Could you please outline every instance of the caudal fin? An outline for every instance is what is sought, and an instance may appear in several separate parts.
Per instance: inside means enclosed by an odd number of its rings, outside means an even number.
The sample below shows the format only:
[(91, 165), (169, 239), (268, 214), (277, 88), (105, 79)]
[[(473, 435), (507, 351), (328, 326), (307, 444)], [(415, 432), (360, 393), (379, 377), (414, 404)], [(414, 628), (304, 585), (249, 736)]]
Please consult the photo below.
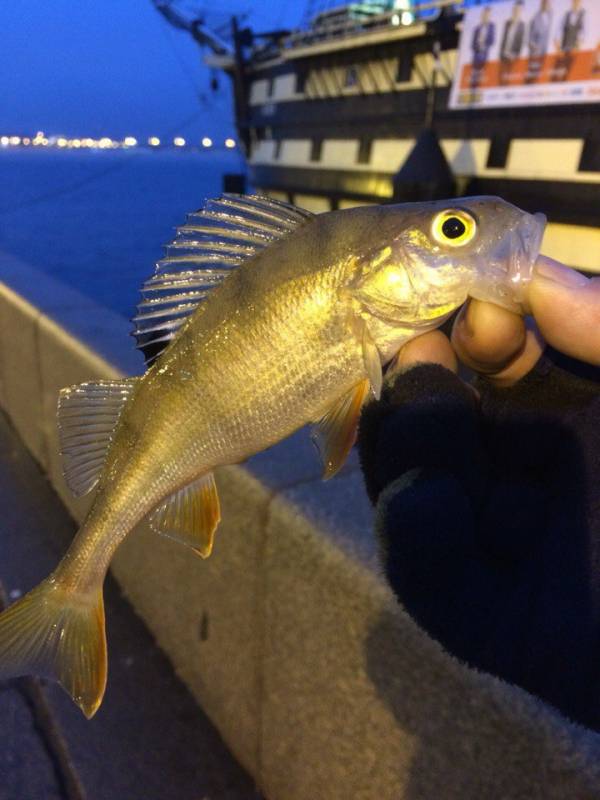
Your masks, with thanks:
[(103, 600), (101, 588), (92, 595), (83, 595), (67, 590), (51, 577), (39, 585), (0, 615), (0, 680), (30, 674), (46, 677), (58, 682), (81, 709), (87, 718), (91, 718), (100, 706), (106, 685), (107, 663)]

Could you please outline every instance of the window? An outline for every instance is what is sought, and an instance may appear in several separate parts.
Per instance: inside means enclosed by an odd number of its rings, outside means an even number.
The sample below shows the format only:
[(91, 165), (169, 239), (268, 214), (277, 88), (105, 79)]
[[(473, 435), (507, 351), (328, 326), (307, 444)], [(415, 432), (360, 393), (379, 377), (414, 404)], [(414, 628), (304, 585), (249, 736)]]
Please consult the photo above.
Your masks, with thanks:
[(578, 170), (586, 172), (600, 172), (600, 139), (586, 138), (583, 147)]
[(312, 141), (310, 157), (310, 161), (320, 161), (322, 153), (322, 145), (323, 143), (321, 139), (316, 139)]
[(372, 145), (372, 140), (364, 138), (360, 140), (358, 152), (357, 157), (357, 164), (370, 164)]
[(396, 75), (395, 79), (396, 83), (402, 83), (410, 81), (412, 72), (413, 60), (412, 54), (408, 52), (403, 52), (398, 58)]
[(304, 93), (308, 76), (308, 71), (304, 68), (299, 68), (296, 75), (295, 93)]
[(506, 165), (511, 140), (509, 138), (502, 136), (495, 136), (491, 139), (486, 168), (504, 168)]
[(354, 65), (347, 68), (344, 81), (344, 87), (349, 88), (358, 85), (358, 68)]

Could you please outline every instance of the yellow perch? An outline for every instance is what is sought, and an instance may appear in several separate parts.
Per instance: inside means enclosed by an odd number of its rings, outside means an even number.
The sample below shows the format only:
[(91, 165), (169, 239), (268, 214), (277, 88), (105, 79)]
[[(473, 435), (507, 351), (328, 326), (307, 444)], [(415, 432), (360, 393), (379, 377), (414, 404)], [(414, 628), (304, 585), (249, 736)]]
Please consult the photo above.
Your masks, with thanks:
[(0, 679), (31, 673), (56, 679), (90, 718), (100, 705), (106, 685), (107, 665), (102, 586), (107, 568), (120, 541), (148, 514), (154, 530), (187, 544), (203, 557), (209, 556), (221, 512), (212, 472), (216, 466), (240, 462), (311, 422), (316, 425), (327, 478), (339, 469), (353, 444), (360, 409), (369, 394), (379, 396), (383, 368), (407, 340), (439, 325), (471, 294), (518, 309), (518, 287), (526, 279), (537, 256), (544, 223), (541, 215), (531, 216), (497, 198), (469, 198), (452, 201), (354, 209), (315, 216), (288, 205), (256, 196), (223, 196), (190, 216), (143, 289), (134, 333), (150, 367), (142, 378), (71, 386), (60, 393), (58, 419), (66, 480), (77, 496), (96, 490), (92, 508), (63, 560), (49, 578), (0, 615)]

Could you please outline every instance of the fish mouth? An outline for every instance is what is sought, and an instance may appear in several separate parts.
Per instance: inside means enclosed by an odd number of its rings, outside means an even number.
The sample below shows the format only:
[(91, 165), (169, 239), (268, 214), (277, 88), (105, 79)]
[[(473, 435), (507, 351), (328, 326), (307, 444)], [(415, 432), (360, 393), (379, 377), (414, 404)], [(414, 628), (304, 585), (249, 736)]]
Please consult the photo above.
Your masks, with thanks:
[(478, 275), (470, 294), (473, 297), (500, 305), (512, 311), (521, 312), (526, 288), (532, 277), (534, 266), (539, 254), (547, 220), (543, 213), (529, 214), (525, 212), (517, 225), (506, 233), (492, 252), (482, 257), (477, 269)]
[(521, 303), (524, 298), (524, 291), (532, 276), (534, 265), (539, 255), (547, 221), (546, 215), (540, 213), (526, 215), (515, 230), (511, 232), (512, 241), (511, 254), (509, 258), (508, 273), (508, 280), (512, 289), (515, 301)]

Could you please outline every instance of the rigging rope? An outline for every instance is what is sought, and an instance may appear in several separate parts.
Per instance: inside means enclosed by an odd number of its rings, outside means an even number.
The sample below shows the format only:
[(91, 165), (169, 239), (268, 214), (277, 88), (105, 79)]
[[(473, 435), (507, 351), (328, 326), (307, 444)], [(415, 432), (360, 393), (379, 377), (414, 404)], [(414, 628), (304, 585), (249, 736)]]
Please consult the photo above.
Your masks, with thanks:
[(209, 103), (205, 94), (196, 83), (196, 78), (189, 65), (182, 55), (180, 50), (173, 41), (171, 31), (165, 19), (164, 24), (159, 22), (161, 33), (168, 45), (173, 55), (186, 79), (189, 83), (197, 100), (199, 100), (205, 108), (210, 108), (211, 104)]

